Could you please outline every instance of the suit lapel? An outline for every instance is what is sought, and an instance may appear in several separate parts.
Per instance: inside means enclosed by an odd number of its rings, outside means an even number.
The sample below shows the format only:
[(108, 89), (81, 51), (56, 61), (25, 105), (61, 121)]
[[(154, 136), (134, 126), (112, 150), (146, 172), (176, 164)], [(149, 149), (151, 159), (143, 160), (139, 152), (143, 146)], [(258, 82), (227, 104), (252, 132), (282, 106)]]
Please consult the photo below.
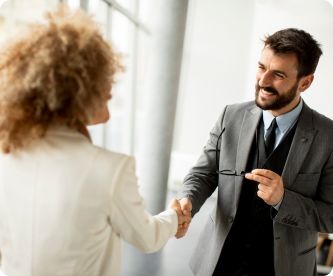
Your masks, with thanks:
[[(241, 127), (240, 133), (237, 150), (236, 163), (235, 169), (239, 174), (241, 171), (245, 171), (250, 153), (253, 140), (255, 137), (256, 130), (262, 115), (261, 108), (255, 107), (251, 110), (246, 110), (243, 119)], [(244, 181), (244, 177), (240, 177), (236, 176), (235, 179), (235, 190), (236, 206), (238, 206), (242, 185)]]
[(315, 136), (317, 132), (313, 126), (312, 110), (303, 102), (303, 106), (298, 123), (293, 141), (288, 155), (282, 176), (283, 181), (285, 189), (290, 189), (304, 161), (311, 146)]

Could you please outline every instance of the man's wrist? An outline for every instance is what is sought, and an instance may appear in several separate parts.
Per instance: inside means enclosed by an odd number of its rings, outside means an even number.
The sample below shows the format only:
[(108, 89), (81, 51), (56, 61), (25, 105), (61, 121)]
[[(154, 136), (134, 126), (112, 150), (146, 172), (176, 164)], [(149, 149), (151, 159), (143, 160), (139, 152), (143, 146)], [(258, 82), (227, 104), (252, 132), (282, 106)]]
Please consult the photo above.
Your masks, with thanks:
[(275, 210), (276, 209), (278, 211), (281, 205), (284, 198), (284, 194), (283, 196), (279, 202), (275, 205), (273, 206)]

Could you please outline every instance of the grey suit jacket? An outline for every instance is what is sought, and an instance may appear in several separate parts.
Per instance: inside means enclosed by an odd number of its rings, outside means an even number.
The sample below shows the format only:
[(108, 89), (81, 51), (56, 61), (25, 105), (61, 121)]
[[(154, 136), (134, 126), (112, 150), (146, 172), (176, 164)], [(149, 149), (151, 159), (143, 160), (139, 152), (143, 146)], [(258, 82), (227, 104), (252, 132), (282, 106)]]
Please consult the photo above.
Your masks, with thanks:
[[(316, 269), (315, 250), (318, 232), (333, 233), (333, 121), (311, 109), (304, 103), (300, 116), (295, 134), (282, 176), (285, 189), (284, 199), (277, 214), (274, 218), (274, 264), (276, 276), (309, 276), (316, 275)], [(207, 219), (206, 225), (200, 236), (190, 262), (190, 267), (195, 275), (212, 275), (218, 260), (219, 256), (236, 214), (244, 178), (232, 176), (219, 175), (215, 174), (216, 168), (215, 154), (217, 139), (222, 130), (222, 114), (210, 134), (210, 138), (195, 166), (189, 171), (179, 192), (178, 198), (188, 197), (193, 204), (192, 217), (198, 212), (205, 201), (214, 191), (218, 186), (218, 196), (217, 203)], [(234, 169), (238, 172), (245, 170), (256, 128), (261, 117), (261, 109), (251, 102), (227, 106), (223, 124), (225, 131), (222, 136), (220, 155), (220, 169)]]

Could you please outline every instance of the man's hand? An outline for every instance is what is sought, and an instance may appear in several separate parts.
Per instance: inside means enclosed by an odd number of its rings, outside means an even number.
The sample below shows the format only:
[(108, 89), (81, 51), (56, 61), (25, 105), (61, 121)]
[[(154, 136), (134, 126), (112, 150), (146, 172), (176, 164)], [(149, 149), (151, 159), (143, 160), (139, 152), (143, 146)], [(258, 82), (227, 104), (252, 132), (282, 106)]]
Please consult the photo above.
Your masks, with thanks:
[(263, 169), (257, 169), (246, 175), (245, 176), (247, 179), (255, 181), (259, 183), (258, 188), (259, 189), (257, 193), (259, 197), (263, 199), (268, 205), (274, 206), (278, 204), (282, 198), (284, 194), (284, 187), (282, 178), (277, 174), (272, 171)]
[[(187, 217), (191, 218), (192, 205), (191, 201), (187, 198), (182, 198), (179, 202), (181, 206), (182, 212), (185, 217)], [(178, 230), (175, 236), (176, 240), (177, 239), (184, 237), (189, 227), (189, 223), (184, 222), (186, 223), (180, 224), (178, 226)]]
[(189, 225), (192, 219), (190, 215), (188, 216), (184, 215), (182, 210), (180, 202), (176, 199), (172, 199), (170, 203), (167, 208), (168, 209), (172, 209), (176, 211), (178, 219), (178, 230), (180, 225)]

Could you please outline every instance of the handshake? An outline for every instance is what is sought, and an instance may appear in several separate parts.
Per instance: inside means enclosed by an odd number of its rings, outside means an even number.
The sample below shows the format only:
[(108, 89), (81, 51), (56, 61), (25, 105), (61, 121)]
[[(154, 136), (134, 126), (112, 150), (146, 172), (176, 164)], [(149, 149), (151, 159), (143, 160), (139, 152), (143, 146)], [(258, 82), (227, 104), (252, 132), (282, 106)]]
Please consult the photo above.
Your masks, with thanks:
[(178, 218), (178, 230), (175, 236), (178, 239), (184, 237), (188, 229), (192, 219), (191, 213), (192, 209), (192, 205), (189, 199), (185, 198), (181, 199), (182, 200), (173, 199), (168, 206), (167, 209), (172, 209), (176, 211)]

